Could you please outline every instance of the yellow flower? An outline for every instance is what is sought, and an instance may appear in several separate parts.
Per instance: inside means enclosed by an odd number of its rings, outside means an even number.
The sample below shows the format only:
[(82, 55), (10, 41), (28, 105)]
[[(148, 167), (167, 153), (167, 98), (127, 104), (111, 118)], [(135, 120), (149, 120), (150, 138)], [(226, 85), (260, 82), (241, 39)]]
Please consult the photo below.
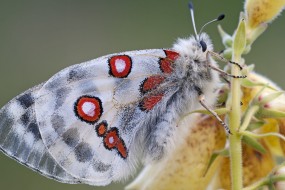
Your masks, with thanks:
[[(281, 139), (275, 136), (269, 136), (263, 138), (265, 143), (273, 155), (278, 156), (283, 156), (283, 150), (282, 146), (283, 140), (279, 140)], [(260, 133), (264, 133), (277, 132), (278, 134), (280, 126), (278, 120), (274, 119), (266, 119), (266, 123), (261, 127), (261, 129)]]
[(246, 15), (248, 19), (248, 26), (251, 28), (255, 28), (259, 26), (261, 24), (270, 22), (277, 17), (284, 7), (285, 5), (285, 0), (247, 0), (245, 3), (245, 7)]
[(285, 5), (285, 0), (247, 0), (245, 3), (246, 25), (246, 29), (248, 45), (249, 45), (261, 34), (265, 31), (267, 27), (267, 23), (271, 22), (272, 21), (280, 14), (283, 9)]

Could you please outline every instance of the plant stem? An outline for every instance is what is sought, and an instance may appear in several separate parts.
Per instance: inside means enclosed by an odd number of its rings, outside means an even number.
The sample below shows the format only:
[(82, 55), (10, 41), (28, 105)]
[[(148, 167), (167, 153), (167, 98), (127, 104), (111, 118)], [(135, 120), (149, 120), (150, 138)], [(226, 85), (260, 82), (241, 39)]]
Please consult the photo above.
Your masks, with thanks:
[[(242, 189), (242, 153), (241, 140), (241, 136), (237, 131), (240, 126), (241, 111), (240, 106), (240, 83), (239, 79), (235, 78), (232, 78), (231, 83), (231, 111), (229, 115), (229, 121), (230, 129), (233, 135), (229, 135), (230, 150), (231, 168), (231, 174), (232, 190), (238, 190)], [(232, 70), (232, 74), (235, 75), (239, 75), (239, 68), (233, 65)], [(234, 56), (233, 59), (234, 62), (240, 62), (241, 58), (240, 56)]]
[[(241, 190), (243, 186), (242, 171), (242, 140), (241, 142), (242, 137), (238, 131), (240, 126), (241, 118), (241, 109), (240, 105), (241, 99), (241, 90), (240, 79), (237, 77), (232, 77), (231, 82), (231, 93), (230, 95), (231, 111), (229, 114), (229, 119), (230, 129), (233, 135), (229, 135), (229, 142), (230, 146), (229, 148), (231, 164), (230, 163), (231, 175), (232, 190)], [(243, 18), (241, 18), (237, 29), (234, 35), (233, 47), (232, 60), (237, 63), (242, 63), (241, 55), (245, 49), (246, 43), (245, 23)], [(239, 67), (232, 65), (231, 70), (231, 74), (235, 76), (240, 76)]]

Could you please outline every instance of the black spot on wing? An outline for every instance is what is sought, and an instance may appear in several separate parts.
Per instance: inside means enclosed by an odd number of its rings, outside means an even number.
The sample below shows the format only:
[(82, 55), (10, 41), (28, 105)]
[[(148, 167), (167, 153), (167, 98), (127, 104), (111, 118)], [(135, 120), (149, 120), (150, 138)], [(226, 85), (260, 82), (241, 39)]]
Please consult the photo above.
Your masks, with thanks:
[(38, 126), (36, 122), (37, 121), (32, 121), (28, 126), (28, 131), (31, 132), (36, 140), (42, 139)]
[(90, 145), (84, 142), (82, 142), (78, 144), (79, 145), (75, 147), (75, 153), (76, 159), (80, 162), (87, 162), (91, 160), (93, 156), (92, 150)]
[(21, 123), (24, 125), (28, 125), (31, 119), (31, 113), (29, 110), (25, 112), (20, 118)]
[(49, 80), (46, 84), (45, 82), (44, 88), (48, 90), (53, 91), (53, 90), (65, 85), (64, 83), (65, 81), (61, 79), (62, 75), (61, 77), (60, 73), (59, 73), (54, 76), (56, 77), (51, 78), (54, 80)]
[(104, 164), (104, 163), (99, 161), (95, 161), (93, 164), (93, 169), (98, 172), (104, 172), (108, 171), (111, 166), (110, 164)]
[(97, 85), (96, 87), (96, 82), (95, 82), (92, 80), (90, 80), (86, 81), (88, 80), (84, 81), (84, 83), (82, 83), (76, 87), (79, 89), (82, 94), (89, 94), (91, 92), (93, 93), (98, 92)]
[(26, 93), (16, 99), (19, 101), (19, 102), (25, 109), (29, 107), (34, 104), (34, 99), (31, 93)]
[(69, 92), (70, 94), (71, 89), (66, 87), (63, 87), (56, 90), (56, 107), (55, 107), (56, 109), (62, 106), (68, 96)]
[(55, 113), (55, 115), (54, 113), (51, 117), (51, 122), (52, 126), (57, 133), (57, 134), (61, 135), (64, 131), (63, 131), (65, 124), (64, 118), (61, 116)]
[(80, 139), (79, 138), (79, 133), (77, 129), (76, 128), (72, 128), (70, 129), (69, 129), (65, 132), (64, 133), (62, 137), (64, 142), (69, 146), (71, 147), (75, 147), (78, 143)]
[(68, 80), (69, 82), (76, 81), (83, 79), (87, 76), (87, 72), (84, 70), (82, 70), (79, 66), (77, 67), (77, 66), (72, 69), (71, 70), (68, 74)]

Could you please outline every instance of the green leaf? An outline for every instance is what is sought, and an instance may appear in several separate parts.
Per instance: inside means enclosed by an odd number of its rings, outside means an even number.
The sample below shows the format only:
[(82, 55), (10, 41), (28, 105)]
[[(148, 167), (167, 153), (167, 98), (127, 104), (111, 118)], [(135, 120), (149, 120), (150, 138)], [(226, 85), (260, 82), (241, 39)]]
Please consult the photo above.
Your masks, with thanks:
[(248, 78), (243, 78), (245, 79), (241, 80), (241, 85), (245, 87), (251, 88), (252, 87), (261, 86), (265, 86), (270, 89), (273, 90), (278, 90), (268, 85), (261, 82), (259, 82), (253, 81)]
[(205, 172), (203, 176), (205, 176), (207, 173), (209, 169), (218, 156), (222, 156), (227, 157), (229, 156), (229, 151), (228, 149), (224, 149), (219, 151), (213, 152), (213, 154), (211, 156)]
[(241, 20), (238, 27), (236, 32), (234, 36), (233, 48), (234, 52), (235, 55), (240, 56), (243, 52), (245, 48), (246, 44), (246, 36), (245, 23), (244, 19), (241, 19)]
[(247, 130), (252, 131), (261, 127), (266, 123), (262, 121), (258, 121), (256, 122), (251, 122), (248, 127)]
[(259, 106), (255, 105), (248, 107), (242, 119), (243, 120), (242, 124), (239, 128), (239, 131), (245, 131), (248, 127), (252, 119), (259, 109)]
[(225, 32), (221, 26), (222, 25), (218, 25), (218, 30), (220, 35), (222, 39), (223, 45), (226, 47), (232, 47), (233, 42), (232, 37), (233, 36), (231, 36), (227, 33)]
[(241, 85), (245, 87), (252, 87), (259, 86), (258, 83), (247, 78), (245, 78), (241, 81)]
[(228, 48), (224, 50), (222, 55), (224, 55), (222, 56), (228, 60), (231, 60), (232, 56), (232, 48)]
[(259, 110), (259, 111), (256, 115), (257, 118), (285, 118), (285, 112), (280, 111), (272, 109), (263, 108)]
[(249, 136), (243, 136), (242, 140), (243, 142), (256, 150), (261, 153), (264, 154), (266, 153), (266, 149), (255, 139)]

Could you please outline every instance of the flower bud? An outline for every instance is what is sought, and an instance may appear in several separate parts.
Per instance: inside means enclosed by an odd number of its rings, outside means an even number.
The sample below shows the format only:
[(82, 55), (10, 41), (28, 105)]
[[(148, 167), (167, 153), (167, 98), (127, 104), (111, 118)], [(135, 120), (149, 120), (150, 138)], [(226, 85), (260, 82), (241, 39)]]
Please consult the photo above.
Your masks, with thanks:
[(285, 0), (247, 0), (245, 3), (246, 23), (248, 44), (250, 44), (260, 35), (266, 30), (267, 26), (267, 24), (275, 19), (280, 13), (283, 9), (285, 5)]
[(264, 23), (268, 23), (275, 19), (280, 13), (284, 7), (285, 5), (285, 0), (247, 0), (245, 3), (245, 11), (246, 13), (248, 26), (251, 28), (255, 28)]

